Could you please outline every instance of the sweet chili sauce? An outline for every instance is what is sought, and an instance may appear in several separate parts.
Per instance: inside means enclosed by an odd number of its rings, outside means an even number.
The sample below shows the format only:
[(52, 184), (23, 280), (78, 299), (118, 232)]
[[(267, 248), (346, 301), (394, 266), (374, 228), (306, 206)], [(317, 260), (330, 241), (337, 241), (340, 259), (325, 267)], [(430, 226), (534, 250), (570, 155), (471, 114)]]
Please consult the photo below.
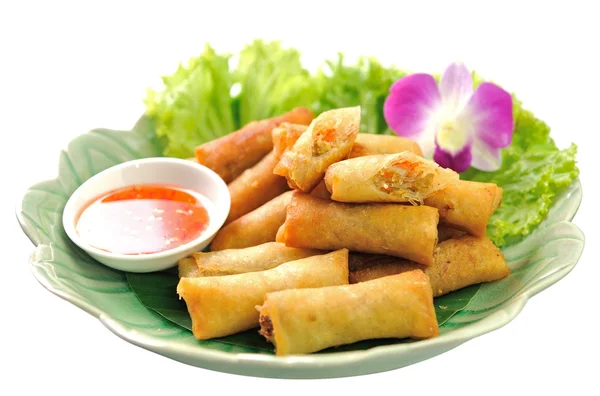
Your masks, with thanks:
[(197, 192), (169, 185), (135, 185), (113, 191), (99, 197), (82, 210), (76, 224), (76, 231), (83, 240), (90, 245), (102, 250), (114, 253), (131, 255), (155, 253), (175, 248), (196, 239), (209, 225), (209, 214), (203, 202), (209, 202)]

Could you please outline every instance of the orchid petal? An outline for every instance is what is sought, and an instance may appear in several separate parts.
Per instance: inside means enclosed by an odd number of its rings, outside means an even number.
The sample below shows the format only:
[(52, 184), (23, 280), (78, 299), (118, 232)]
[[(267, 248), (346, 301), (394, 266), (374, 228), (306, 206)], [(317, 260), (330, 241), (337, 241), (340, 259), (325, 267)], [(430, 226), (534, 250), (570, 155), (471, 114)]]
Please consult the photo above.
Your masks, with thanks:
[(389, 95), (384, 104), (384, 116), (391, 129), (397, 134), (406, 137), (418, 137), (426, 128), (430, 114), (440, 105), (440, 94), (435, 80), (431, 75), (425, 74), (413, 74), (400, 79), (391, 86)]
[(502, 163), (502, 157), (500, 149), (489, 146), (482, 140), (474, 140), (472, 147), (472, 166), (478, 169), (485, 171), (495, 171), (499, 169)]
[(514, 126), (512, 99), (510, 94), (498, 86), (492, 83), (482, 83), (476, 90), (463, 111), (460, 117), (464, 120), (465, 117), (469, 119), (475, 140), (482, 140), (485, 144), (491, 148), (502, 148), (507, 147), (511, 143)]
[(439, 91), (435, 79), (429, 74), (412, 74), (397, 81), (392, 86), (384, 104), (384, 117), (389, 127), (398, 135), (416, 140), (419, 144), (425, 156), (429, 157), (433, 154), (434, 144), (435, 128), (432, 124), (432, 116), (438, 109), (441, 101)]
[(457, 172), (460, 173), (468, 170), (471, 164), (473, 157), (470, 144), (465, 145), (465, 147), (457, 153), (453, 154), (445, 150), (436, 144), (434, 156), (433, 157), (435, 162), (436, 162), (443, 167), (452, 169)]
[(453, 63), (445, 71), (441, 79), (439, 87), (442, 101), (447, 111), (455, 115), (466, 105), (473, 92), (473, 84), (471, 74), (465, 65), (461, 63)]

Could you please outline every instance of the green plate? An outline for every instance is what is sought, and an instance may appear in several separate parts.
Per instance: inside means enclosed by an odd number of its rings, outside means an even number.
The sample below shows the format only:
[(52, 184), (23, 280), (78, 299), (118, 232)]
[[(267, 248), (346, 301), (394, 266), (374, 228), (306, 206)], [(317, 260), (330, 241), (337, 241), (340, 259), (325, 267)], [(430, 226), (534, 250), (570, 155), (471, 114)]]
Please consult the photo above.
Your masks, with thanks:
[(131, 131), (94, 130), (73, 140), (60, 156), (58, 177), (30, 187), (17, 208), (17, 216), (24, 231), (36, 246), (30, 261), (33, 273), (40, 283), (50, 291), (97, 317), (112, 332), (131, 343), (184, 363), (223, 372), (266, 377), (311, 378), (339, 377), (379, 372), (406, 366), (445, 352), (473, 338), (504, 326), (520, 312), (529, 298), (560, 280), (574, 268), (583, 250), (585, 236), (571, 221), (578, 208), (583, 194), (578, 179), (561, 195), (540, 227), (522, 242), (502, 249), (513, 272), (508, 278), (481, 286), (465, 308), (445, 322), (439, 337), (420, 341), (384, 344), (374, 343), (372, 348), (355, 350), (350, 346), (330, 352), (304, 356), (278, 357), (260, 350), (214, 341), (197, 342), (189, 332), (143, 306), (129, 286), (125, 273), (107, 267), (93, 260), (69, 240), (62, 227), (62, 212), (68, 198), (81, 183), (102, 170), (125, 161), (160, 155), (159, 146), (150, 138), (151, 125), (143, 117)]

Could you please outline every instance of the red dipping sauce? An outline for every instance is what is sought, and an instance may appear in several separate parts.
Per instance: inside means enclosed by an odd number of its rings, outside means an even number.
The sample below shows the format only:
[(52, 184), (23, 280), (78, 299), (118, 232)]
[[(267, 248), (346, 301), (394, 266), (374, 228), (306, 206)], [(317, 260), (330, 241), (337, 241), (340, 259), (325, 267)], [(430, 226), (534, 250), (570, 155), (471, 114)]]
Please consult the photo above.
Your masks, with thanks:
[(187, 243), (199, 237), (209, 224), (209, 215), (205, 206), (211, 202), (197, 192), (169, 185), (134, 185), (110, 192), (100, 197), (83, 209), (76, 223), (76, 231), (86, 243), (96, 248), (113, 253), (130, 255), (155, 253), (172, 249)]

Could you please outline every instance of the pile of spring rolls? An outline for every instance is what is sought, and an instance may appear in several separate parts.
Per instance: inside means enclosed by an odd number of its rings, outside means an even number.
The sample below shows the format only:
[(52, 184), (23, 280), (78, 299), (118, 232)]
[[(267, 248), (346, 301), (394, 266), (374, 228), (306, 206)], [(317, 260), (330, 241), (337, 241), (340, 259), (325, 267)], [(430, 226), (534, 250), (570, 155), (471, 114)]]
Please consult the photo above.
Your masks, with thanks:
[(455, 172), (423, 158), (419, 146), (413, 141), (399, 137), (359, 133), (360, 107), (329, 110), (314, 118), (309, 110), (302, 107), (276, 118), (254, 122), (236, 132), (198, 147), (195, 160), (214, 170), (228, 183), (232, 199), (231, 211), (226, 224), (217, 234), (211, 244), (211, 252), (200, 252), (179, 261), (178, 295), (186, 302), (192, 321), (193, 334), (198, 340), (220, 337), (255, 328), (274, 345), (277, 355), (305, 354), (366, 339), (387, 338), (430, 338), (439, 334), (433, 298), (473, 284), (497, 280), (508, 276), (510, 271), (501, 252), (485, 235), (487, 223), (502, 201), (502, 189), (495, 184), (461, 181)]

